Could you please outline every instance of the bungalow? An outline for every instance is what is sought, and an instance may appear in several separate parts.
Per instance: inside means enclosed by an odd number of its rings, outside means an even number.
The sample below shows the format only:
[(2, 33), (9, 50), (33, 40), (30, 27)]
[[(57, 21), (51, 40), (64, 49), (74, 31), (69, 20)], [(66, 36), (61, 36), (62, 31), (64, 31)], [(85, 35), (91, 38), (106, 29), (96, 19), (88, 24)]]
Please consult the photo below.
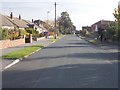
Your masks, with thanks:
[(19, 15), (18, 19), (17, 17), (13, 17), (13, 13), (11, 12), (10, 16), (8, 16), (0, 14), (1, 22), (2, 24), (2, 28), (12, 29), (16, 28), (21, 29), (32, 28), (36, 30), (40, 33), (44, 30), (44, 27), (42, 25), (38, 26), (39, 25), (35, 24), (32, 22), (28, 20), (21, 19), (21, 15)]
[(24, 21), (26, 20), (21, 19), (21, 15), (19, 15), (19, 18), (15, 17), (13, 17), (13, 13), (11, 11), (10, 17), (8, 17), (9, 21), (11, 21), (17, 28), (22, 29), (23, 29), (30, 27), (26, 24), (29, 24)]
[(39, 32), (39, 35), (41, 33), (45, 33), (43, 32), (47, 31), (44, 27), (44, 23), (46, 23), (40, 20), (35, 20), (34, 22), (32, 18), (32, 22), (28, 20), (21, 19), (21, 15), (19, 15), (18, 19), (17, 17), (13, 17), (13, 13), (11, 12), (10, 16), (8, 16), (0, 14), (1, 21), (2, 25), (1, 24), (2, 28), (12, 29), (17, 28), (23, 30), (23, 29), (32, 28)]
[(2, 29), (3, 28), (10, 29), (14, 29), (15, 25), (8, 19), (10, 17), (0, 14), (1, 24)]
[(16, 28), (23, 29), (30, 27), (27, 25), (29, 24), (24, 21), (26, 20), (21, 19), (21, 16), (19, 14), (19, 18), (15, 17), (14, 18), (12, 13), (11, 12), (10, 16), (8, 16), (0, 14), (1, 21), (2, 25), (1, 24), (2, 28), (12, 29)]

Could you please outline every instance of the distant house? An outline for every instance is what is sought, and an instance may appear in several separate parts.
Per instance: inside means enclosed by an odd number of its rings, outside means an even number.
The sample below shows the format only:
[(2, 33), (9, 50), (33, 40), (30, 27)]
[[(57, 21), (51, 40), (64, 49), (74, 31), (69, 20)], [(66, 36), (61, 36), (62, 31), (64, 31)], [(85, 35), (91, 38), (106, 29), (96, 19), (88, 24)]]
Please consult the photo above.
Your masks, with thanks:
[(74, 35), (76, 31), (76, 26), (73, 25), (72, 32)]
[(94, 32), (99, 30), (97, 29), (102, 29), (100, 30), (105, 29), (112, 23), (114, 23), (114, 21), (102, 20), (99, 21), (91, 25), (91, 30)]
[(33, 28), (34, 29), (40, 33), (42, 33), (42, 28), (34, 24), (29, 24), (29, 26), (28, 24), (29, 28)]
[(82, 26), (82, 30), (86, 30), (90, 32), (91, 32), (91, 26)]
[(41, 20), (36, 20), (35, 19), (34, 24), (40, 27), (41, 29), (42, 27), (42, 32), (46, 32), (47, 31), (44, 27), (45, 22), (44, 22)]

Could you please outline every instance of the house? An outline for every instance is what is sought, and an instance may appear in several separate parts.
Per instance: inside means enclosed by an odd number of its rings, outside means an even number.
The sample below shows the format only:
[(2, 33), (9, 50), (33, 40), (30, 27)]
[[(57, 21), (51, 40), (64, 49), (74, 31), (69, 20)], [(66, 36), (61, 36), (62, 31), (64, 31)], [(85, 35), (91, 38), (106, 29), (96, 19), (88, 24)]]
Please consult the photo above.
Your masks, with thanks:
[(23, 19), (21, 19), (21, 15), (19, 15), (19, 18), (15, 17), (14, 18), (12, 13), (11, 12), (10, 16), (8, 16), (0, 14), (2, 26), (2, 28), (12, 29), (16, 28), (20, 29), (24, 29), (29, 28), (28, 24), (30, 23), (28, 23)]
[(91, 30), (94, 32), (99, 30), (100, 28), (102, 30), (107, 28), (110, 24), (114, 23), (114, 21), (105, 20), (101, 20), (91, 25)]
[(91, 32), (91, 26), (82, 26), (82, 30), (86, 30), (90, 32)]
[(21, 15), (19, 15), (19, 18), (15, 17), (13, 17), (13, 13), (11, 11), (10, 17), (7, 18), (18, 28), (21, 29), (29, 28), (28, 23), (24, 22), (26, 21), (21, 18)]
[(36, 20), (35, 19), (34, 24), (42, 28), (42, 32), (46, 32), (47, 30), (44, 28), (45, 22), (44, 22), (41, 20)]
[(40, 33), (42, 33), (42, 31), (43, 31), (41, 27), (34, 24), (29, 24), (29, 26), (28, 24), (29, 28), (33, 28), (34, 29)]
[(10, 16), (8, 16), (0, 14), (1, 21), (2, 25), (2, 28), (12, 29), (16, 28), (21, 29), (32, 28), (36, 30), (40, 33), (41, 33), (43, 29), (42, 25), (38, 26), (37, 24), (33, 24), (35, 23), (28, 20), (25, 20), (21, 18), (21, 15), (19, 15), (18, 19), (17, 17), (13, 17), (13, 13), (11, 12)]
[(14, 29), (15, 25), (16, 24), (14, 24), (8, 19), (9, 17), (5, 15), (0, 14), (0, 17), (1, 21), (0, 19), (2, 29), (3, 28), (10, 29)]
[(76, 30), (76, 26), (73, 25), (71, 30), (72, 34), (75, 34)]
[(24, 20), (27, 24), (29, 27), (30, 28), (32, 28), (40, 33), (42, 32), (42, 28), (35, 24), (34, 23), (32, 18), (32, 22), (28, 20)]
[(21, 30), (29, 28), (32, 28), (37, 31), (40, 33), (38, 34), (46, 32), (47, 31), (44, 27), (44, 23), (46, 23), (40, 20), (35, 20), (34, 22), (32, 18), (32, 22), (28, 20), (25, 20), (21, 18), (21, 15), (18, 16), (20, 17), (13, 17), (13, 13), (11, 12), (10, 16), (8, 16), (0, 14), (1, 21), (2, 25), (1, 24), (2, 28), (12, 29), (19, 28), (17, 29)]

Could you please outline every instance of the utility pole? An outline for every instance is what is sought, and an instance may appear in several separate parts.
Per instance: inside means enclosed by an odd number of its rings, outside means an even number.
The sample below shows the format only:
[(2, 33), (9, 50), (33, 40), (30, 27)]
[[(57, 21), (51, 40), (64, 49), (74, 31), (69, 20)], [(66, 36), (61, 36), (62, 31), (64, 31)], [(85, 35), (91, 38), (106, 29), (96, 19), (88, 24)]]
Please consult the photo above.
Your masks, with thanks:
[(55, 40), (56, 38), (56, 32), (57, 34), (56, 27), (56, 1), (54, 5), (55, 5)]

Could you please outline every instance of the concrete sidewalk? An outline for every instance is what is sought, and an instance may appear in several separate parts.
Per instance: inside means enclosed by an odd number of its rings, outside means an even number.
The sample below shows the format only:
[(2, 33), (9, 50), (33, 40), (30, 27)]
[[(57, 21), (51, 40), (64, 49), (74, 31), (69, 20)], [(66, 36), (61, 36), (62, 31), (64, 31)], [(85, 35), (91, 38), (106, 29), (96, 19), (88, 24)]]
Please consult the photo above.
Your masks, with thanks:
[[(2, 49), (1, 52), (3, 54), (0, 54), (0, 58), (2, 55), (5, 55), (11, 52), (22, 49), (29, 46), (41, 44), (42, 45), (45, 47), (48, 46), (48, 45), (54, 43), (50, 40), (52, 39), (47, 38), (49, 39), (45, 39), (45, 37), (42, 38), (38, 41), (34, 41), (31, 43), (27, 43), (19, 46), (7, 48), (6, 49)], [(15, 61), (16, 60), (11, 60), (4, 59), (0, 60), (0, 62), (1, 66), (2, 64), (2, 69), (3, 69), (8, 65)]]

